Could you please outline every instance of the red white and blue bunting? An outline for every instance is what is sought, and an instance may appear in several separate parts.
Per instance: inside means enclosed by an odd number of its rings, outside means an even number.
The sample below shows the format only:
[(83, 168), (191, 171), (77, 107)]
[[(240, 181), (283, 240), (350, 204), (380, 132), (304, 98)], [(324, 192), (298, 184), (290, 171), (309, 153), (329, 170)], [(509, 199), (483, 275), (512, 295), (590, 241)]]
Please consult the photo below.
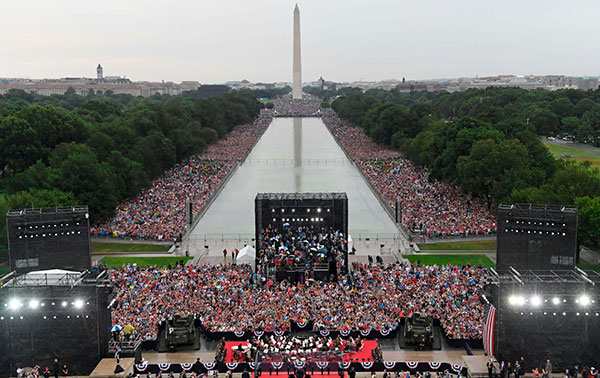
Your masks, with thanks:
[(188, 371), (192, 369), (193, 365), (193, 363), (182, 363), (180, 364), (183, 370)]
[(325, 337), (329, 336), (330, 333), (329, 330), (320, 330), (320, 332), (321, 336)]
[(392, 361), (384, 361), (384, 366), (386, 369), (390, 369), (390, 370), (394, 368), (396, 364), (396, 362)]
[(285, 333), (285, 331), (281, 330), (275, 330), (274, 333), (276, 336), (280, 337), (284, 335)]
[(349, 368), (351, 363), (349, 362), (340, 362), (339, 365), (339, 367), (343, 369), (347, 369)]
[(308, 322), (309, 321), (304, 321), (306, 322), (300, 322), (296, 323), (299, 328), (305, 328), (307, 326)]
[(241, 338), (245, 335), (245, 331), (241, 331), (235, 330), (237, 331), (234, 331), (235, 336), (239, 338)]
[(381, 329), (380, 332), (381, 335), (385, 337), (386, 336), (390, 334), (390, 330), (387, 330)]
[(254, 370), (260, 366), (260, 361), (257, 365), (255, 362), (249, 362), (248, 364), (251, 370)]
[(436, 370), (440, 368), (441, 364), (441, 362), (428, 362), (429, 366), (432, 370)]
[(272, 367), (277, 370), (280, 370), (283, 366), (283, 362), (271, 362)]
[(203, 364), (205, 368), (205, 369), (209, 370), (213, 370), (215, 368), (216, 364), (215, 362), (207, 362)]
[(362, 367), (367, 370), (372, 368), (373, 366), (373, 362), (371, 361), (365, 361), (361, 362)]
[(369, 330), (360, 330), (360, 334), (363, 336), (367, 336), (369, 335), (371, 331)]
[(136, 364), (135, 366), (138, 371), (142, 372), (146, 371), (146, 370), (148, 366), (148, 365), (146, 362), (142, 364)]
[(227, 368), (230, 370), (234, 370), (238, 367), (238, 363), (236, 362), (230, 362), (226, 363)]
[(341, 329), (339, 332), (341, 336), (345, 337), (349, 335), (350, 335), (350, 329)]
[(317, 361), (316, 364), (319, 369), (323, 370), (327, 368), (329, 364), (329, 362), (325, 361)]
[(265, 331), (254, 331), (254, 335), (259, 338), (263, 336), (264, 332)]
[(405, 363), (407, 364), (407, 366), (412, 370), (416, 369), (418, 365), (418, 362), (409, 361)]
[(451, 366), (454, 371), (458, 373), (459, 372), (462, 370), (462, 366), (457, 364), (451, 364)]
[(294, 361), (294, 366), (298, 369), (302, 369), (307, 364), (303, 361), (299, 361), (298, 360)]
[(158, 366), (161, 371), (165, 371), (169, 370), (171, 364), (169, 363), (159, 363)]

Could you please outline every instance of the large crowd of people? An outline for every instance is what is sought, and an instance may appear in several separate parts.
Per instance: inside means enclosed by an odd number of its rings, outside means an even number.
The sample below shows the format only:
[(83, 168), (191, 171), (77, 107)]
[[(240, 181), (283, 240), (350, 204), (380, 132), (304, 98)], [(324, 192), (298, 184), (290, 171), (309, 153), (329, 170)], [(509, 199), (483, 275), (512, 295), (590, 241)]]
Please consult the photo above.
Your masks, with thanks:
[(272, 117), (263, 114), (252, 124), (237, 126), (226, 137), (211, 145), (201, 155), (195, 156), (177, 165), (152, 182), (151, 186), (134, 198), (120, 203), (117, 207), (115, 216), (107, 222), (90, 228), (92, 235), (167, 240), (174, 240), (184, 231), (186, 214), (186, 200), (191, 202), (194, 215), (198, 213), (215, 192), (231, 170), (248, 154), (253, 145), (270, 124)]
[(114, 324), (125, 326), (130, 325), (145, 339), (157, 338), (159, 323), (177, 314), (194, 315), (199, 319), (207, 332), (290, 331), (292, 322), (305, 324), (311, 320), (315, 331), (334, 331), (371, 330), (388, 331), (395, 330), (402, 318), (416, 312), (430, 315), (439, 320), (447, 337), (455, 339), (468, 339), (481, 338), (484, 308), (479, 302), (482, 285), (487, 272), (485, 268), (470, 266), (363, 265), (355, 263), (349, 276), (336, 282), (309, 281), (304, 284), (291, 284), (287, 281), (275, 282), (252, 273), (250, 266), (179, 266), (171, 269), (154, 267), (142, 268), (132, 265), (111, 271), (111, 276), (118, 292), (112, 315)]
[(273, 102), (274, 106), (274, 113), (279, 116), (316, 116), (321, 114), (321, 108), (319, 103), (306, 94), (304, 99), (292, 99), (291, 95), (277, 97)]
[(399, 153), (376, 144), (366, 135), (362, 129), (342, 120), (332, 111), (324, 111), (322, 119), (349, 156), (369, 179), (371, 183), (394, 211), (397, 199), (401, 202), (402, 222), (406, 227), (427, 237), (441, 237), (483, 235), (495, 233), (497, 228), (496, 220), (488, 208), (485, 200), (473, 197), (461, 191), (458, 187), (430, 178), (427, 169), (416, 166), (403, 157)]

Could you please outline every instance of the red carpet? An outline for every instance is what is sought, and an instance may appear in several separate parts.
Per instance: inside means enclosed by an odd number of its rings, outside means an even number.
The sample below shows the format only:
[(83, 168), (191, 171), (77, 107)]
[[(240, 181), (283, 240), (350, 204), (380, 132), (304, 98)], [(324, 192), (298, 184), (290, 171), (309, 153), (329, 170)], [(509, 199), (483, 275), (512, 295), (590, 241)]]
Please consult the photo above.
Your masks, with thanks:
[[(373, 340), (363, 340), (363, 348), (359, 352), (353, 353), (346, 353), (344, 356), (344, 361), (347, 362), (358, 361), (356, 362), (368, 361), (372, 361), (372, 353), (371, 351), (377, 347), (377, 341)], [(244, 346), (249, 343), (245, 341), (233, 341), (229, 342), (225, 342), (226, 353), (225, 358), (225, 362), (236, 362), (233, 358), (234, 351), (233, 353), (232, 347), (241, 345)]]
[(361, 350), (355, 353), (346, 353), (344, 356), (344, 362), (351, 362), (354, 360), (358, 362), (367, 361), (373, 361), (372, 352), (377, 346), (377, 341), (373, 340), (363, 340), (363, 346)]
[(226, 352), (225, 358), (225, 362), (236, 362), (233, 357), (234, 353), (234, 352), (231, 347), (236, 347), (240, 345), (244, 346), (248, 344), (248, 342), (246, 341), (237, 341), (227, 342), (226, 340), (225, 344)]

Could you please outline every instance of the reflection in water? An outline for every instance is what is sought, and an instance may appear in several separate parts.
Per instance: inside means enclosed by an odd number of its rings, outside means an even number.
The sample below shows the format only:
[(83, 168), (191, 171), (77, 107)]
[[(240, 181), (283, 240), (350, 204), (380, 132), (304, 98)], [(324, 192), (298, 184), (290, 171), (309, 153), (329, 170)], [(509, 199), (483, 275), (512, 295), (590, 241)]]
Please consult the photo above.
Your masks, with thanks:
[(346, 192), (348, 197), (349, 221), (349, 233), (356, 236), (379, 233), (391, 234), (398, 232), (395, 224), (375, 197), (356, 168), (347, 158), (323, 123), (320, 118), (286, 118), (280, 117), (274, 119), (273, 124), (269, 127), (253, 149), (245, 163), (238, 167), (230, 180), (204, 214), (193, 231), (195, 235), (248, 234), (254, 233), (254, 200), (258, 192)]
[(295, 192), (302, 192), (302, 130), (302, 117), (293, 117), (293, 135), (294, 157), (294, 186)]

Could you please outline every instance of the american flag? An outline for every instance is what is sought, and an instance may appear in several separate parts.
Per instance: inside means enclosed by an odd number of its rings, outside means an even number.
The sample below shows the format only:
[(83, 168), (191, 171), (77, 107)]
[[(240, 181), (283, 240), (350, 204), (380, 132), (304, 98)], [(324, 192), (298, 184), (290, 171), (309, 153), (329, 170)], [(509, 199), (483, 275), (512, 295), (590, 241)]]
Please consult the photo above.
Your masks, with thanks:
[(483, 342), (485, 353), (489, 356), (494, 356), (495, 327), (496, 311), (495, 307), (491, 304), (489, 304), (486, 311), (487, 313), (485, 317), (486, 319), (483, 331)]

